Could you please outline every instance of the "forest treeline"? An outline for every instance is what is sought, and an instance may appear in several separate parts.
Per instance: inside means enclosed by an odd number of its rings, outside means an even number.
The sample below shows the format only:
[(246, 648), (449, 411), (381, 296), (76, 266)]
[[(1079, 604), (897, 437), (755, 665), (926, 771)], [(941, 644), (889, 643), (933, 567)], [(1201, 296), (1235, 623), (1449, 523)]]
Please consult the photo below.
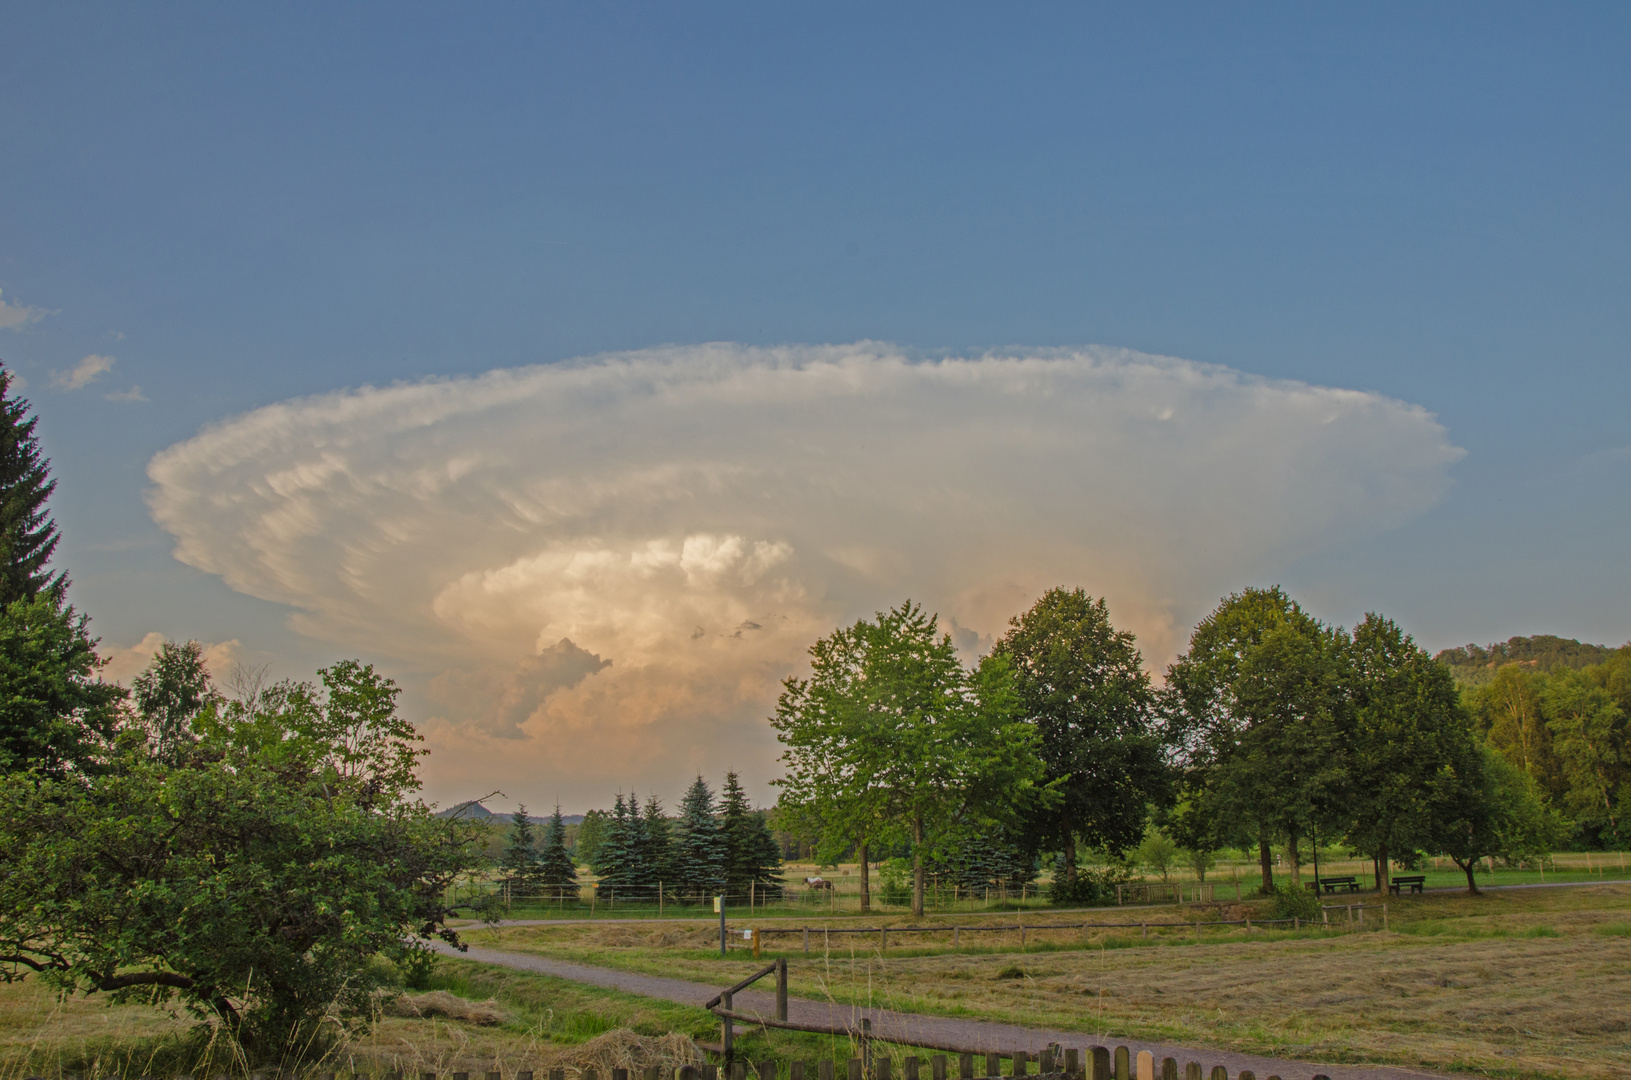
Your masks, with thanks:
[[(1451, 857), (1476, 891), (1475, 866), (1489, 859), (1523, 862), (1570, 842), (1596, 847), (1624, 847), (1622, 807), (1631, 795), (1631, 751), (1627, 744), (1631, 654), (1541, 638), (1429, 657), (1396, 622), (1373, 612), (1351, 629), (1324, 624), (1278, 587), (1233, 593), (1202, 621), (1158, 688), (1144, 668), (1133, 635), (1112, 625), (1106, 603), (1078, 589), (1050, 589), (976, 664), (964, 665), (932, 616), (910, 602), (837, 631), (810, 648), (811, 676), (787, 680), (772, 722), (785, 749), (777, 822), (825, 860), (850, 851), (861, 860), (864, 903), (868, 863), (881, 852), (910, 860), (915, 911), (928, 881), (1011, 883), (1032, 878), (1044, 862), (1052, 863), (1054, 899), (1070, 903), (1101, 898), (1134, 849), (1155, 839), (1185, 850), (1199, 869), (1218, 848), (1256, 849), (1265, 890), (1272, 890), (1275, 852), (1284, 852), (1295, 888), (1313, 845), (1339, 843), (1372, 859), (1379, 889), (1395, 867), (1414, 867), (1428, 854)], [(1458, 685), (1454, 663), (1480, 669), (1495, 664), (1482, 685)]]

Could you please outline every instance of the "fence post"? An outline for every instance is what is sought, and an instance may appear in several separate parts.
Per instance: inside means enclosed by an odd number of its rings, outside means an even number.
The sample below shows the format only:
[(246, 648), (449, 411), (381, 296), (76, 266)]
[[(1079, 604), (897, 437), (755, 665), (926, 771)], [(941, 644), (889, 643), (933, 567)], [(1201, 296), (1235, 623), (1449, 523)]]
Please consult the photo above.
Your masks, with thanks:
[(947, 1073), (947, 1059), (945, 1054), (936, 1054), (931, 1057), (931, 1080), (948, 1080)]
[(973, 1080), (974, 1074), (973, 1057), (973, 1053), (961, 1053), (959, 1056), (959, 1074), (960, 1080)]
[(779, 958), (776, 962), (776, 976), (777, 980), (776, 997), (776, 1019), (785, 1022), (788, 1018), (788, 975), (787, 962), (785, 958)]
[[(733, 1051), (733, 1029), (732, 1020), (725, 1016), (722, 1020), (722, 1035), (721, 1046), (724, 1063), (727, 1067), (732, 1063)], [(721, 994), (721, 1001), (724, 1011), (729, 1012), (733, 1011), (732, 999), (733, 995), (728, 992)]]
[(1109, 1049), (1101, 1045), (1094, 1045), (1089, 1050), (1090, 1059), (1083, 1073), (1090, 1073), (1085, 1080), (1112, 1080), (1111, 1062)]
[(1149, 1051), (1144, 1050), (1139, 1052), (1137, 1059), (1137, 1080), (1154, 1080), (1155, 1075), (1153, 1054)]
[(873, 1059), (871, 1029), (871, 1020), (864, 1016), (861, 1021), (863, 1061), (865, 1074), (870, 1078), (872, 1074)]
[(1128, 1048), (1124, 1046), (1117, 1046), (1115, 1052), (1115, 1068), (1116, 1080), (1133, 1080), (1131, 1072), (1131, 1061)]
[(1001, 1061), (1000, 1054), (989, 1052), (985, 1056), (985, 1076), (988, 1078), (1001, 1076)]

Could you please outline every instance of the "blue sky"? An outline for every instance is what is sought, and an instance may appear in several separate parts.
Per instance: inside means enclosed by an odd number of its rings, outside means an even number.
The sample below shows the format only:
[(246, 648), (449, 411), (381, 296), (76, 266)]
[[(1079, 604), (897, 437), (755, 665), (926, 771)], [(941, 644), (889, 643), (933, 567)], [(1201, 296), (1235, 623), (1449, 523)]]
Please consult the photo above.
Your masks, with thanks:
[[(307, 414), (351, 389), (436, 378), (479, 399), (480, 373), (674, 345), (691, 394), (703, 342), (735, 342), (726, 365), (826, 364), (820, 352), (778, 360), (762, 349), (875, 341), (908, 358), (1027, 356), (1097, 345), (1366, 395), (1371, 411), (1404, 402), (1436, 417), (1356, 423), (1338, 454), (1293, 423), (1207, 482), (1239, 507), (1186, 516), (1202, 489), (1173, 484), (1173, 443), (1103, 418), (1117, 452), (1060, 466), (1059, 485), (1129, 523), (1127, 546), (1167, 558), (1134, 567), (1106, 534), (1083, 560), (1080, 581), (1122, 603), (1156, 661), (1227, 588), (1281, 581), (1323, 617), (1348, 624), (1371, 608), (1396, 616), (1430, 648), (1546, 631), (1617, 645), (1631, 637), (1628, 559), (1631, 96), (1631, 14), (1623, 5), (1242, 5), (550, 6), (4, 5), (0, 26), (0, 358), (25, 378), (60, 485), (61, 561), (111, 653), (156, 634), (238, 645), (220, 654), (297, 673), (341, 654), (374, 658), (410, 687), (408, 707), (448, 748), (432, 794), (460, 795), (497, 747), (526, 767), (502, 783), (536, 805), (559, 793), (581, 811), (610, 780), (575, 781), (547, 749), (570, 715), (592, 724), (591, 687), (637, 668), (641, 646), (608, 636), (599, 653), (563, 630), (571, 648), (612, 662), (604, 670), (542, 638), (560, 619), (512, 605), (460, 640), (470, 653), (518, 651), (501, 674), (472, 660), (437, 666), (455, 578), (550, 565), (558, 530), (463, 565), (427, 554), (391, 572), (441, 574), (407, 607), (328, 610), (270, 567), (250, 524), (204, 519), (254, 476), (210, 468), (194, 435), (269, 405), (307, 411), (261, 452), (299, 472), (314, 442), (342, 437)], [(446, 442), (481, 460), (532, 454), (492, 484), (563, 483), (615, 460), (630, 473), (696, 456), (703, 425), (741, 424), (743, 459), (763, 459), (776, 434), (717, 402), (642, 416), (644, 457), (618, 438), (616, 407), (565, 443), (559, 385), (526, 383), (540, 412), (425, 430), (347, 429), (367, 461), (402, 461)], [(592, 540), (610, 552), (667, 542), (673, 553), (792, 550), (809, 628), (863, 615), (914, 587), (977, 640), (1002, 628), (989, 581), (852, 568), (866, 588), (800, 564), (816, 535), (793, 510), (749, 516), (758, 488), (713, 517), (642, 519), (664, 496), (623, 495)], [(698, 691), (686, 746), (739, 749), (743, 771), (769, 776), (762, 687), (722, 705)], [(904, 441), (875, 448), (889, 463), (947, 416), (974, 433), (1005, 422), (930, 388), (869, 383)], [(579, 681), (518, 690), (483, 723), (458, 714), (469, 686), (509, 684), (542, 665)], [(1230, 375), (1191, 401), (1207, 433), (1238, 432), (1248, 395)], [(1034, 573), (1066, 574), (1074, 520), (1037, 519)], [(325, 494), (329, 539), (404, 510)], [(422, 512), (452, 522), (438, 553), (491, 528), (492, 510), (428, 502)], [(764, 681), (796, 661), (790, 638), (751, 660)], [(1294, 545), (1274, 523), (1317, 503), (1326, 508)], [(180, 443), (190, 472), (149, 479), (150, 461)], [(944, 457), (955, 476), (979, 474), (979, 438)], [(656, 757), (625, 780), (679, 795)], [(1069, 373), (1083, 409), (1122, 392)], [(832, 403), (796, 414), (828, 433), (849, 413)], [(1140, 358), (1115, 385), (1172, 374)], [(1272, 471), (1344, 458), (1292, 481)], [(371, 633), (384, 617), (425, 632)], [(847, 523), (858, 544), (877, 517)]]

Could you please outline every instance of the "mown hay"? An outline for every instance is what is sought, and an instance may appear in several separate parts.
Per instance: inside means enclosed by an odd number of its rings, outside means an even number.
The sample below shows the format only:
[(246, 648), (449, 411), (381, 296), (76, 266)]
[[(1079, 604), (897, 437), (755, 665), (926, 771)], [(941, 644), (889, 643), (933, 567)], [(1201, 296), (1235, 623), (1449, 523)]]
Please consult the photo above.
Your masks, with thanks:
[(658, 1066), (664, 1075), (672, 1075), (675, 1068), (686, 1066), (700, 1066), (706, 1063), (706, 1057), (700, 1048), (687, 1036), (674, 1032), (661, 1036), (642, 1036), (627, 1028), (619, 1028), (604, 1033), (580, 1045), (563, 1048), (549, 1056), (550, 1067), (563, 1068), (570, 1074), (582, 1074), (585, 1069), (593, 1068), (602, 1076), (609, 1076), (614, 1068), (628, 1069), (633, 1076), (649, 1066)]
[(445, 991), (433, 991), (424, 994), (399, 996), (386, 1000), (382, 1010), (386, 1015), (408, 1018), (433, 1018), (438, 1017), (481, 1026), (501, 1025), (508, 1016), (492, 1001), (472, 1002)]

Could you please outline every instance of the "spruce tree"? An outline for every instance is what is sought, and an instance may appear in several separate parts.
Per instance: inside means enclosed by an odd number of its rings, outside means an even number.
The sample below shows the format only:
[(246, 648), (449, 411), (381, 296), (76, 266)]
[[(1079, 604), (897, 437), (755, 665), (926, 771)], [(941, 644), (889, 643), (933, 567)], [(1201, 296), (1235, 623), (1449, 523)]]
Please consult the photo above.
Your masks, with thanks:
[(565, 848), (565, 827), (559, 804), (557, 803), (546, 830), (537, 868), (538, 879), (549, 891), (548, 896), (559, 898), (564, 895), (576, 895), (577, 889), (576, 869), (572, 858)]
[(724, 840), (716, 820), (713, 794), (702, 777), (698, 775), (682, 800), (678, 821), (676, 825), (674, 869), (676, 894), (687, 900), (704, 901), (719, 891), (724, 883)]
[(666, 891), (672, 888), (673, 855), (671, 822), (664, 814), (659, 799), (654, 794), (648, 796), (643, 822), (647, 836), (647, 882), (651, 887), (651, 895), (656, 896), (659, 883)]
[(513, 815), (507, 846), (500, 859), (500, 866), (509, 877), (518, 883), (529, 884), (537, 879), (538, 861), (532, 824), (528, 816), (525, 805), (520, 805)]
[(725, 859), (724, 873), (727, 893), (739, 894), (757, 893), (780, 889), (781, 881), (776, 872), (781, 863), (780, 854), (762, 816), (752, 811), (736, 773), (728, 771), (722, 792), (721, 809), (721, 831), (724, 839)]
[(623, 797), (620, 792), (616, 797), (613, 810), (605, 825), (602, 839), (596, 850), (592, 867), (598, 878), (597, 891), (604, 896), (627, 881), (628, 846), (629, 842), (628, 813)]
[(49, 463), (42, 455), (35, 431), (37, 421), (26, 400), (8, 394), (14, 376), (0, 365), (0, 609), (20, 599), (32, 599), (44, 593), (60, 603), (67, 587), (66, 573), (51, 574), (47, 567), (61, 536), (47, 511), (46, 504), (56, 485), (49, 475)]

